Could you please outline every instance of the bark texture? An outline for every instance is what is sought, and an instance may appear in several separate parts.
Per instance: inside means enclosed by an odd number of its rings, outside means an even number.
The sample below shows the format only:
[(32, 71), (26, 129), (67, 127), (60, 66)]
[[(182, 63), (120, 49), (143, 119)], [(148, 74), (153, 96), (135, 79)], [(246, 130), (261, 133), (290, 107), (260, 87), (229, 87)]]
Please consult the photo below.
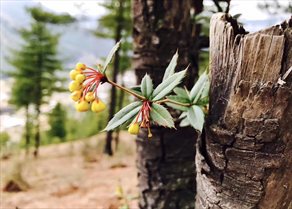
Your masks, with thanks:
[[(142, 130), (139, 135), (137, 141), (137, 158), (138, 176), (140, 195), (139, 207), (143, 209), (167, 209), (178, 208), (183, 209), (190, 208), (194, 208), (195, 178), (194, 165), (196, 136), (194, 129), (188, 128), (174, 130), (152, 127), (153, 138), (148, 139), (146, 130)], [(174, 53), (179, 50), (179, 58), (177, 70), (182, 70), (190, 63), (192, 64), (185, 85), (191, 85), (194, 81), (197, 74), (197, 60), (194, 51), (195, 45), (193, 44), (195, 29), (191, 22), (190, 13), (193, 1), (189, 0), (185, 0), (181, 1), (177, 0), (172, 1), (166, 0), (133, 0), (134, 26), (133, 36), (134, 40), (134, 66), (139, 83), (146, 72), (152, 77), (155, 86), (161, 82), (164, 72)], [(202, 6), (197, 0), (197, 5)]]
[(207, 120), (206, 129), (197, 149), (196, 161), (197, 173), (197, 188), (196, 209), (211, 208), (234, 209), (256, 208), (269, 209), (282, 209), (291, 208), (292, 192), (291, 186), (292, 160), (292, 73), (288, 76), (284, 85), (280, 85), (276, 82), (292, 65), (292, 20), (252, 34), (248, 34), (228, 15), (220, 13), (213, 16), (211, 20), (210, 37), (210, 65), (211, 75), (210, 112)]

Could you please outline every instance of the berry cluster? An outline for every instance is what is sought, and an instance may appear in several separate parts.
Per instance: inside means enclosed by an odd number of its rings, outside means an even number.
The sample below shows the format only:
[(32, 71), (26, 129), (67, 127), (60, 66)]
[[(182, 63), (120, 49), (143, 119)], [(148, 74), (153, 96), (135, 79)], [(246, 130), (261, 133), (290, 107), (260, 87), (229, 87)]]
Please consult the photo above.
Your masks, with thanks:
[(76, 103), (75, 107), (77, 111), (81, 112), (85, 112), (89, 110), (91, 105), (91, 111), (98, 113), (106, 109), (106, 105), (98, 98), (97, 93), (98, 86), (103, 82), (106, 78), (102, 73), (96, 70), (89, 67), (82, 63), (77, 63), (74, 70), (70, 71), (70, 75), (71, 81), (69, 85), (69, 89), (71, 93), (71, 99), (75, 101)]

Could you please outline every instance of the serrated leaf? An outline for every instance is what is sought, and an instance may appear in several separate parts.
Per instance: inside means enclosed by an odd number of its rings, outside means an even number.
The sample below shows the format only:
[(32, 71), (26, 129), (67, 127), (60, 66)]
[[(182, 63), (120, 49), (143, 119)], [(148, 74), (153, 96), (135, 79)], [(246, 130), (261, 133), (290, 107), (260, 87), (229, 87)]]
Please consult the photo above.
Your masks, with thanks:
[(179, 96), (189, 99), (189, 97), (188, 93), (185, 89), (180, 87), (177, 87), (173, 89), (174, 93), (175, 93)]
[(161, 105), (154, 103), (152, 103), (150, 114), (150, 116), (151, 120), (155, 122), (159, 125), (166, 127), (173, 128), (174, 126), (173, 118), (172, 117), (166, 108)]
[(151, 100), (156, 101), (162, 98), (168, 94), (181, 82), (185, 75), (187, 69), (184, 70), (174, 74), (168, 78), (156, 87), (152, 94), (153, 98), (153, 99)]
[(103, 129), (107, 131), (112, 130), (121, 125), (133, 117), (138, 113), (141, 108), (142, 104), (140, 101), (136, 101), (138, 102), (134, 102), (128, 105), (122, 109), (117, 113), (114, 116), (109, 122), (105, 129)]
[(194, 100), (197, 96), (198, 95), (200, 95), (205, 87), (205, 84), (208, 80), (208, 76), (206, 72), (204, 72), (199, 78), (192, 89), (191, 88), (190, 97), (193, 102)]
[(179, 125), (181, 127), (183, 127), (190, 126), (190, 122), (189, 122), (188, 118), (184, 118), (183, 121), (182, 119)]
[[(185, 98), (180, 96), (174, 95), (169, 95), (171, 96), (167, 96), (167, 98), (181, 103), (188, 104), (190, 103), (188, 99), (189, 98)], [(182, 111), (188, 111), (188, 109), (189, 107), (184, 106), (175, 104), (168, 102), (166, 102), (166, 105), (175, 109)]]
[(121, 41), (117, 42), (113, 48), (112, 48), (107, 57), (104, 64), (102, 71), (102, 73), (106, 73), (105, 72), (107, 68), (107, 67), (111, 61), (115, 53), (118, 49), (120, 46), (120, 42)]
[(176, 52), (173, 56), (168, 66), (165, 71), (163, 79), (163, 81), (165, 80), (174, 74), (176, 65), (177, 65), (178, 55), (178, 51), (176, 51)]
[(202, 110), (199, 106), (195, 105), (188, 110), (187, 117), (192, 127), (201, 132), (202, 132), (203, 127), (204, 123), (204, 114)]
[(141, 91), (143, 96), (147, 98), (148, 98), (152, 95), (153, 89), (153, 83), (149, 75), (146, 74), (143, 78), (141, 84)]

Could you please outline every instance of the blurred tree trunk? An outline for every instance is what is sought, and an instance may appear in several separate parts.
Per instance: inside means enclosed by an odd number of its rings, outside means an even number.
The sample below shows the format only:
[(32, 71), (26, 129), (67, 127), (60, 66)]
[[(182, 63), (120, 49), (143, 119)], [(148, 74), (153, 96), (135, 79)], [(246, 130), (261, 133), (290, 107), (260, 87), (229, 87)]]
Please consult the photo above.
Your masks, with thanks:
[[(118, 104), (118, 108), (120, 111), (123, 107), (123, 103), (125, 94), (124, 91), (120, 91)], [(115, 140), (114, 138), (115, 144), (115, 151), (117, 151), (119, 143), (120, 129), (121, 128), (117, 128), (116, 133)], [(121, 85), (124, 86), (125, 86), (124, 82), (122, 81)], [(122, 74), (121, 76), (123, 77), (124, 75)]]
[[(137, 163), (140, 199), (139, 204), (140, 208), (150, 209), (194, 208), (195, 178), (194, 166), (195, 154), (195, 144), (197, 136), (195, 130), (191, 128), (180, 128), (173, 130), (157, 127), (152, 127), (153, 138), (148, 139), (147, 134), (147, 130), (141, 130), (137, 140)], [(198, 69), (198, 62), (196, 54), (194, 50), (194, 35), (196, 32), (190, 16), (194, 1), (190, 0), (134, 0), (133, 4), (134, 26), (133, 34), (134, 42), (134, 66), (139, 83), (146, 72), (152, 77), (155, 86), (161, 82), (164, 72), (170, 60), (178, 48), (179, 56), (177, 70), (183, 70), (190, 62), (191, 64), (185, 85), (189, 86), (192, 85), (197, 75)], [(202, 4), (196, 2), (202, 9)]]
[(197, 147), (196, 163), (197, 171), (197, 189), (196, 208), (201, 209), (209, 208), (236, 209), (258, 208), (267, 209), (285, 209), (291, 207), (292, 191), (291, 184), (292, 162), (292, 73), (285, 79), (285, 84), (279, 84), (278, 79), (285, 74), (292, 65), (292, 18), (289, 23), (285, 23), (248, 35), (230, 16), (220, 13), (212, 16), (210, 32), (210, 67), (212, 79), (210, 97), (210, 110), (207, 121), (205, 134)]
[(29, 106), (27, 106), (29, 105), (25, 106), (25, 115), (26, 119), (25, 124), (25, 144), (26, 156), (30, 155), (29, 154), (30, 138), (30, 119), (29, 110)]
[(33, 155), (34, 153), (34, 157), (38, 157), (39, 152), (40, 140), (40, 106), (37, 106), (36, 109), (36, 118), (35, 122), (36, 120), (35, 131), (35, 149)]
[[(119, 0), (119, 8), (118, 12), (119, 14), (117, 20), (117, 25), (115, 37), (115, 41), (116, 43), (120, 41), (122, 36), (123, 22), (121, 21), (123, 18), (123, 11), (124, 7), (123, 4), (123, 0)], [(116, 96), (117, 96), (116, 92), (116, 88), (113, 86), (112, 85), (111, 92), (111, 96), (109, 114), (109, 120), (114, 117), (115, 112), (116, 102)], [(108, 131), (106, 137), (106, 141), (104, 149), (104, 153), (105, 153), (111, 156), (112, 154), (113, 156), (112, 143), (113, 135), (113, 131)], [(120, 67), (119, 61), (120, 63), (120, 57), (119, 50), (117, 50), (117, 51), (114, 58), (113, 75), (113, 82), (116, 82), (119, 70), (119, 65)]]

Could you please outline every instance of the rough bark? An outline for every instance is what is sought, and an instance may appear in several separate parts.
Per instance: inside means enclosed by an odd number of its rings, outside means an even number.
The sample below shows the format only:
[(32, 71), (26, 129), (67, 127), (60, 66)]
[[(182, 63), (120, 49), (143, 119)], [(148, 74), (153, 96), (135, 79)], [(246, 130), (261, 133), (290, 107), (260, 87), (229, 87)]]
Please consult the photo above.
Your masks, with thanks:
[[(194, 208), (195, 178), (194, 166), (196, 133), (192, 128), (186, 128), (174, 130), (152, 127), (153, 138), (148, 139), (146, 130), (142, 130), (139, 135), (137, 141), (137, 159), (138, 177), (140, 198), (139, 203), (139, 207), (143, 209), (151, 209)], [(186, 85), (192, 85), (197, 75), (197, 61), (193, 52), (194, 44), (193, 44), (195, 29), (191, 23), (190, 12), (193, 1), (189, 0), (180, 1), (178, 0), (171, 1), (167, 0), (135, 0), (133, 5), (134, 21), (134, 28), (133, 32), (134, 44), (134, 67), (139, 83), (144, 75), (148, 73), (152, 78), (155, 86), (161, 82), (164, 72), (171, 58), (178, 48), (179, 58), (177, 70), (182, 70), (191, 62), (191, 66), (185, 84)]]
[(197, 148), (196, 162), (197, 174), (197, 192), (196, 209), (209, 208), (238, 209), (252, 208), (273, 209), (285, 209), (291, 207), (292, 192), (291, 188), (292, 158), (292, 75), (288, 76), (284, 85), (279, 85), (277, 81), (288, 69), (292, 64), (292, 20), (252, 34), (248, 34), (228, 15), (220, 13), (213, 16), (211, 20), (210, 37), (210, 62), (211, 78), (210, 109), (205, 132)]

